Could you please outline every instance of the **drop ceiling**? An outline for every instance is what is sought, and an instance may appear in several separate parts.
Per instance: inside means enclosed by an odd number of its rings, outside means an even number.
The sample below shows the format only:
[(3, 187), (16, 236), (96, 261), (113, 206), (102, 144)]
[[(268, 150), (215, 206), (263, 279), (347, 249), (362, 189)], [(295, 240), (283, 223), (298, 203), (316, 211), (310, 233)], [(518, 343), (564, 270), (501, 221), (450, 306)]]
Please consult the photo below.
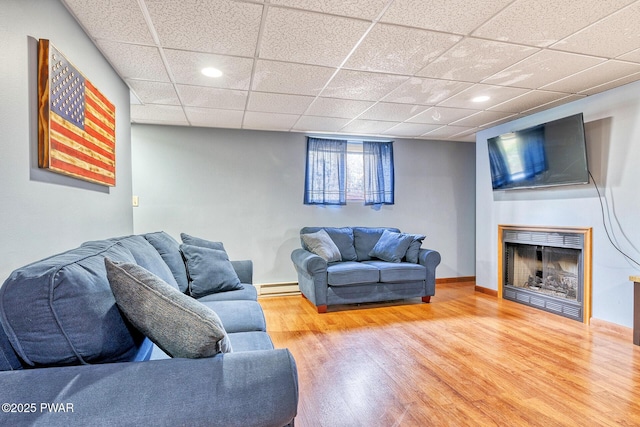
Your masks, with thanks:
[[(62, 0), (132, 91), (131, 122), (138, 123), (426, 139), (431, 140), (473, 141), (478, 130), (617, 87), (640, 79), (640, 1), (618, 0), (295, 0)], [(200, 73), (203, 67), (215, 67), (223, 72), (222, 78), (209, 78)], [(472, 102), (477, 96), (490, 96), (486, 102)]]

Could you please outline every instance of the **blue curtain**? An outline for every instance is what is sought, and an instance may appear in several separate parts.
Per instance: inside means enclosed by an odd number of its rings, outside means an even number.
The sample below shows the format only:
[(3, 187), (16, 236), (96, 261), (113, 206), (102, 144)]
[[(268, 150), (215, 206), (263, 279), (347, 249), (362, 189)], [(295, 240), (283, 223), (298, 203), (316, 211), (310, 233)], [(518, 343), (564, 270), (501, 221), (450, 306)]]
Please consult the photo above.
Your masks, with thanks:
[(365, 205), (394, 204), (394, 175), (393, 146), (393, 142), (377, 142), (363, 141), (364, 167), (364, 193)]
[(323, 139), (307, 137), (307, 153), (304, 204), (341, 205), (346, 205), (346, 163), (347, 141), (343, 140)]

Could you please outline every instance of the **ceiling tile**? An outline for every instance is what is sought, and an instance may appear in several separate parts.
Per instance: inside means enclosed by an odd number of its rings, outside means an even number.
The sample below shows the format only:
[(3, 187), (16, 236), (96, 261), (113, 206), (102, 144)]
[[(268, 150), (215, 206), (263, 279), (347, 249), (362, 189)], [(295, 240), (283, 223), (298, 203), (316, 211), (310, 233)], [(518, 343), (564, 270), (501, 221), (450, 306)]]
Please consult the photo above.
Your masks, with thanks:
[(618, 58), (616, 59), (622, 60), (640, 63), (640, 49), (637, 49), (624, 55), (622, 55)]
[(427, 107), (410, 104), (390, 103), (381, 102), (376, 104), (361, 115), (359, 119), (371, 120), (394, 121), (402, 122), (409, 119), (425, 110)]
[(228, 110), (243, 110), (246, 104), (247, 92), (236, 90), (230, 90), (206, 87), (198, 86), (180, 85), (176, 85), (180, 98), (185, 106), (212, 108)]
[(521, 113), (537, 106), (547, 104), (570, 96), (565, 93), (537, 90), (533, 90), (520, 96), (513, 98), (493, 107), (488, 110), (516, 113)]
[(473, 82), (478, 82), (500, 71), (537, 52), (536, 48), (493, 41), (470, 38), (466, 38), (450, 50), (417, 73), (418, 76)]
[(460, 119), (467, 117), (478, 112), (477, 110), (441, 107), (431, 107), (419, 115), (418, 115), (406, 121), (414, 123), (431, 124), (440, 126), (448, 124)]
[(640, 72), (640, 64), (611, 60), (589, 69), (578, 73), (558, 81), (552, 84), (545, 86), (544, 89), (551, 90), (574, 93), (585, 91), (599, 85)]
[(565, 0), (561, 1), (553, 0), (517, 0), (507, 8), (476, 30), (473, 35), (485, 38), (521, 43), (532, 46), (547, 47), (573, 33), (619, 9), (634, 0), (609, 0), (605, 2), (596, 0)]
[[(472, 106), (476, 106), (480, 108), (488, 109), (496, 105), (528, 92), (526, 89), (498, 86), (494, 86), (482, 84), (477, 84), (455, 95), (441, 103), (440, 106), (459, 108), (468, 108)], [(475, 103), (471, 100), (480, 96), (487, 96), (491, 97), (488, 101), (480, 103)]]
[(528, 110), (523, 111), (522, 114), (527, 114), (527, 115), (535, 113), (540, 111), (547, 110), (556, 106), (561, 105), (581, 99), (585, 97), (585, 95), (570, 95), (565, 98), (562, 98), (548, 103), (543, 105), (539, 105), (532, 108)]
[(640, 80), (640, 73), (636, 73), (616, 80), (612, 80), (605, 83), (580, 92), (580, 94), (585, 95), (592, 95), (607, 90), (611, 89)]
[(349, 119), (343, 118), (320, 117), (312, 116), (302, 116), (293, 128), (293, 130), (300, 131), (325, 132), (338, 132), (343, 126), (349, 122)]
[(430, 1), (418, 0), (395, 0), (383, 16), (381, 21), (415, 27), (455, 33), (464, 35), (468, 34), (489, 18), (495, 14), (513, 0), (476, 0), (472, 1), (466, 0)]
[(178, 125), (188, 125), (182, 106), (177, 106), (155, 105), (149, 104), (147, 105), (131, 105), (131, 121), (134, 123), (152, 123)]
[(289, 95), (257, 92), (250, 92), (247, 111), (292, 114), (303, 114), (314, 99), (314, 97), (308, 96)]
[(329, 98), (316, 98), (306, 113), (306, 115), (344, 118), (353, 118), (359, 115), (375, 103), (371, 101), (348, 100)]
[(492, 123), (498, 122), (510, 117), (514, 116), (514, 114), (510, 113), (490, 111), (482, 111), (475, 114), (459, 120), (451, 124), (455, 126), (474, 127), (482, 127)]
[(295, 124), (299, 117), (299, 115), (287, 114), (281, 114), (262, 112), (257, 112), (247, 111), (244, 116), (243, 127), (249, 129), (273, 130), (286, 131), (290, 130), (293, 125)]
[(640, 31), (638, 27), (640, 20), (640, 1), (580, 31), (553, 45), (553, 48), (563, 50), (605, 57), (613, 58), (633, 50), (640, 44)]
[(313, 0), (271, 0), (270, 3), (274, 5), (280, 5), (330, 14), (373, 20), (382, 11), (388, 0), (360, 0), (356, 1), (334, 0), (325, 0), (321, 1)]
[(321, 93), (322, 97), (330, 97), (347, 99), (370, 100), (375, 101), (386, 95), (408, 79), (407, 77), (394, 75), (347, 70), (341, 70), (336, 75)]
[(453, 81), (422, 78), (413, 77), (407, 80), (400, 86), (383, 98), (383, 101), (390, 102), (426, 105), (434, 105), (471, 86), (473, 84)]
[(147, 7), (160, 40), (164, 47), (243, 56), (251, 56), (255, 54), (261, 20), (263, 5), (252, 3), (238, 2), (226, 0), (209, 0), (205, 1), (195, 0), (168, 1), (163, 0), (143, 0)]
[[(165, 49), (164, 53), (176, 83), (207, 86), (229, 89), (233, 89), (248, 90), (250, 85), (253, 63), (253, 59), (204, 53), (183, 51), (179, 50)], [(219, 69), (223, 74), (220, 78), (214, 78), (208, 77), (202, 74), (201, 70), (207, 67), (213, 67)]]
[(394, 25), (376, 24), (351, 56), (345, 65), (346, 68), (412, 75), (422, 68), (430, 61), (436, 58), (460, 40), (460, 36), (444, 34), (419, 29), (402, 27)]
[(372, 120), (361, 120), (357, 119), (359, 120), (354, 120), (349, 123), (339, 131), (349, 133), (356, 134), (380, 134), (397, 124), (397, 122), (386, 121)]
[(330, 15), (274, 7), (270, 7), (267, 16), (265, 27), (262, 35), (259, 56), (264, 59), (281, 60), (301, 63), (336, 67), (341, 64), (371, 24), (364, 21)]
[(494, 84), (508, 86), (512, 85), (525, 88), (536, 89), (551, 83), (566, 76), (571, 75), (586, 68), (594, 66), (604, 61), (604, 59), (570, 53), (548, 50), (544, 50), (484, 80), (483, 83)]
[(131, 89), (142, 103), (180, 105), (180, 100), (179, 100), (173, 84), (169, 83), (138, 80), (129, 80), (125, 80)]
[(258, 91), (305, 95), (310, 95), (314, 96), (318, 95), (336, 70), (331, 68), (308, 65), (287, 63), (272, 61), (257, 60), (252, 89)]
[(112, 65), (122, 78), (130, 78), (151, 80), (169, 82), (170, 80), (159, 52), (158, 48), (149, 46), (142, 46), (101, 40), (96, 43), (101, 51), (109, 58)]
[(241, 128), (243, 115), (242, 111), (227, 110), (221, 109), (215, 109), (192, 107), (187, 107), (185, 110), (190, 123), (194, 126), (225, 128)]
[[(445, 139), (454, 138), (459, 135), (465, 135), (468, 131), (473, 135), (477, 129), (473, 127), (455, 126), (444, 126), (432, 131), (427, 133), (423, 136), (427, 139)], [(461, 138), (460, 140), (466, 140)], [(475, 137), (472, 138), (475, 140)]]
[(441, 127), (441, 125), (426, 124), (412, 123), (401, 123), (384, 132), (384, 134), (391, 135), (399, 137), (418, 137), (437, 128)]
[(138, 3), (130, 0), (104, 0), (97, 2), (89, 2), (85, 0), (63, 0), (84, 27), (90, 29), (90, 36), (94, 39), (106, 39), (114, 41), (145, 44), (150, 44), (154, 42)]

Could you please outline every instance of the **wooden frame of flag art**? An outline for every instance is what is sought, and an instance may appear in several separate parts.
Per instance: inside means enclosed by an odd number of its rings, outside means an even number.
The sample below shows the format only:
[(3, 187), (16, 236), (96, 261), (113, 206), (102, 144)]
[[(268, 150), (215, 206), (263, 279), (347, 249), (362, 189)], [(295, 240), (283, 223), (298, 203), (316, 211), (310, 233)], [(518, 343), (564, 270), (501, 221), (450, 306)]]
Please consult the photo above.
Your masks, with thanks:
[(115, 186), (115, 106), (63, 55), (47, 39), (40, 39), (38, 45), (38, 166), (51, 171), (107, 186)]

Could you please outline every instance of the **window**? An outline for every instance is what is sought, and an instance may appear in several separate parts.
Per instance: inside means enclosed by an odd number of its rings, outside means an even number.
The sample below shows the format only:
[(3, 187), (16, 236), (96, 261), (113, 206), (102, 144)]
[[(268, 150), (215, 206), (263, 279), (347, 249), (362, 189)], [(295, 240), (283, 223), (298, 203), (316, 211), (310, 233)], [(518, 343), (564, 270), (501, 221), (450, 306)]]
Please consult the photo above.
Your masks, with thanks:
[(393, 146), (391, 141), (382, 142), (312, 138), (307, 139), (307, 155), (304, 204), (343, 205), (348, 201), (364, 201), (364, 205), (394, 204), (394, 181)]

